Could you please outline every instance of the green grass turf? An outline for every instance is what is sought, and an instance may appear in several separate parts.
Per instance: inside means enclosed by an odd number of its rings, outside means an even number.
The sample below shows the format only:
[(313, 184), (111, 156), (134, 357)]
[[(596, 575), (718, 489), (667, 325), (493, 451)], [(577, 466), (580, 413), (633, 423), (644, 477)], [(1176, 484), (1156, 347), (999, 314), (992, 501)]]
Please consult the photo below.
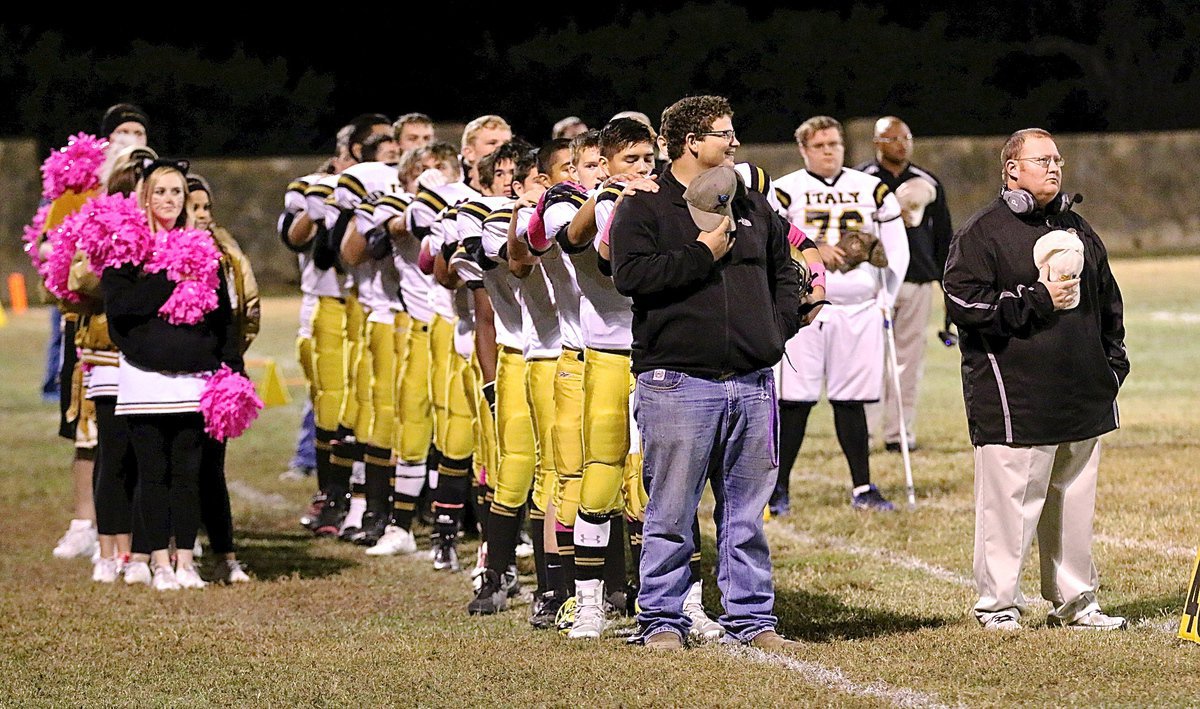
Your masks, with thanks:
[[(1175, 705), (1196, 703), (1200, 647), (1174, 639), (1194, 549), (1200, 541), (1196, 462), (1200, 457), (1200, 337), (1200, 259), (1126, 260), (1113, 264), (1126, 296), (1128, 339), (1134, 369), (1120, 398), (1124, 429), (1105, 438), (1096, 525), (1102, 601), (1108, 611), (1128, 615), (1137, 627), (1121, 634), (1088, 634), (1045, 629), (1045, 605), (1032, 605), (1021, 634), (995, 635), (978, 631), (968, 614), (973, 516), (971, 455), (966, 435), (956, 353), (931, 341), (919, 417), (920, 450), (912, 455), (920, 503), (917, 512), (866, 516), (848, 509), (848, 478), (826, 405), (817, 407), (793, 479), (793, 515), (767, 523), (776, 567), (777, 609), (783, 632), (802, 640), (790, 663), (707, 646), (669, 657), (650, 655), (615, 638), (574, 644), (525, 624), (525, 605), (491, 619), (467, 617), (468, 577), (434, 573), (425, 557), (368, 559), (359, 548), (312, 538), (294, 522), (310, 491), (308, 484), (276, 481), (290, 456), (300, 403), (266, 410), (252, 431), (229, 447), (229, 468), (241, 554), (257, 579), (247, 586), (167, 594), (91, 583), (87, 561), (58, 561), (49, 552), (71, 515), (68, 443), (52, 437), (57, 409), (38, 400), (47, 316), (41, 308), (15, 317), (0, 332), (0, 504), (0, 704), (11, 705), (666, 705)], [(298, 301), (278, 298), (266, 302), (263, 333), (249, 356), (274, 358), (293, 383), (301, 376), (291, 354)], [(891, 498), (901, 500), (903, 476), (898, 456), (876, 452), (872, 460), (876, 479)], [(1036, 562), (1026, 571), (1026, 595), (1037, 598)], [(716, 610), (720, 595), (710, 579), (705, 600)], [(706, 522), (706, 558), (712, 571), (712, 525)]]

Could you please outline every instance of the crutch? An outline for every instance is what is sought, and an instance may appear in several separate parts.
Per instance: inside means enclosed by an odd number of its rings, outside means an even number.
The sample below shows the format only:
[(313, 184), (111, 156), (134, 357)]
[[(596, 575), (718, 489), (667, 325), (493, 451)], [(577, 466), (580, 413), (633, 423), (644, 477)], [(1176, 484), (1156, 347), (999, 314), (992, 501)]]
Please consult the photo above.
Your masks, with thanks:
[[(886, 339), (885, 346), (887, 354), (892, 383), (895, 389), (900, 431), (900, 445), (905, 478), (907, 502), (909, 510), (915, 510), (916, 506), (915, 492), (905, 418), (893, 323), (893, 311), (891, 305), (884, 305), (883, 310)], [(886, 292), (885, 277), (881, 268), (876, 268), (876, 274), (878, 279), (880, 291)]]

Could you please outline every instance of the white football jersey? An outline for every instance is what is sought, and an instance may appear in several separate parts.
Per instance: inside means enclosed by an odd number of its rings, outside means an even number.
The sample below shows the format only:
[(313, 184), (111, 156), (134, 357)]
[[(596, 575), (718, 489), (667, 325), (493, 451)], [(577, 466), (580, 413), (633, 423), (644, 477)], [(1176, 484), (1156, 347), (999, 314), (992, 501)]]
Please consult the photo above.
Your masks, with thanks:
[[(400, 189), (397, 168), (381, 162), (366, 162), (352, 165), (340, 174), (332, 196), (333, 203), (340, 213), (355, 212), (361, 205), (372, 205), (385, 195)], [(398, 276), (392, 266), (387, 266), (389, 272), (386, 285), (380, 270), (385, 264), (372, 260), (368, 260), (356, 266), (347, 266), (346, 270), (353, 280), (359, 302), (369, 314), (369, 319), (382, 322), (393, 318), (392, 302), (395, 296), (389, 297), (388, 291), (398, 285)], [(364, 236), (373, 225), (368, 210), (354, 215), (356, 226)]]
[[(480, 194), (461, 181), (444, 185), (434, 189), (420, 188), (406, 212), (406, 219), (409, 232), (420, 241), (428, 237), (428, 244), (436, 252), (440, 252), (448, 240), (457, 243), (454, 219), (438, 219), (449, 208)], [(450, 291), (433, 282), (427, 293), (427, 308), (449, 321), (453, 321), (455, 314), (453, 302)]]
[[(408, 312), (411, 317), (427, 325), (432, 320), (433, 312), (429, 303), (429, 291), (435, 284), (431, 275), (424, 274), (419, 267), (420, 240), (409, 232), (398, 243), (393, 239), (391, 260), (399, 278), (399, 299), (402, 309)], [(381, 225), (393, 218), (403, 218), (407, 221), (407, 211), (413, 196), (408, 193), (398, 191), (383, 197), (374, 207), (371, 214), (374, 225)]]
[[(483, 223), (494, 210), (511, 207), (512, 199), (501, 196), (482, 196), (460, 206), (458, 217), (459, 240), (469, 252), (479, 247), (496, 266), (486, 270), (481, 270), (481, 279), (492, 303), (495, 316), (496, 338), (497, 344), (524, 351), (523, 322), (521, 307), (517, 294), (521, 282), (509, 272), (506, 263), (500, 266), (500, 254), (498, 246), (491, 254), (486, 254)], [(475, 248), (472, 244), (477, 238), (480, 246)], [(496, 245), (494, 236), (487, 240)]]
[(887, 268), (879, 269), (865, 262), (846, 274), (830, 269), (827, 278), (827, 298), (833, 305), (859, 305), (877, 300), (890, 307), (894, 302), (908, 265), (909, 254), (906, 230), (903, 225), (899, 203), (886, 185), (876, 177), (844, 167), (837, 175), (830, 179), (822, 178), (806, 170), (799, 170), (775, 180), (775, 189), (785, 218), (802, 229), (814, 243), (836, 245), (845, 231), (859, 231), (876, 235), (882, 243), (889, 262)]
[[(324, 175), (305, 189), (305, 211), (313, 222), (323, 224), (328, 228), (336, 218), (336, 211), (328, 201), (332, 196), (338, 179), (338, 175)], [(311, 247), (307, 253), (310, 257), (305, 263), (301, 278), (302, 290), (316, 296), (340, 298), (345, 296), (344, 279), (334, 268), (319, 270), (311, 260)]]
[[(562, 339), (554, 294), (546, 278), (542, 265), (538, 262), (529, 275), (522, 279), (518, 279), (519, 285), (517, 293), (522, 310), (523, 323), (524, 355), (526, 359), (539, 358), (556, 358), (562, 353)], [(507, 245), (508, 220), (494, 220), (490, 217), (485, 223), (485, 241), (496, 238), (498, 233), (503, 233)], [(527, 233), (529, 221), (534, 211), (533, 206), (517, 209), (515, 234), (523, 239)], [(507, 263), (499, 267), (507, 268)]]
[[(281, 230), (285, 216), (290, 214), (294, 217), (305, 211), (307, 204), (305, 196), (305, 191), (320, 178), (327, 175), (324, 173), (314, 173), (295, 179), (289, 183), (284, 197), (284, 213), (280, 215), (277, 225), (277, 231)], [(301, 282), (301, 292), (311, 299), (317, 276), (314, 269), (308, 268), (311, 258), (311, 249), (307, 248), (297, 253)]]
[[(569, 256), (574, 267), (581, 296), (580, 307), (580, 319), (585, 347), (608, 350), (630, 350), (632, 346), (632, 300), (617, 291), (607, 267), (602, 270), (601, 258), (596, 248), (608, 229), (616, 202), (623, 189), (619, 184), (592, 193), (595, 200), (596, 235), (591, 246)], [(547, 232), (553, 227), (550, 211), (547, 210)], [(561, 217), (555, 215), (553, 222), (557, 223)], [(553, 205), (556, 209), (565, 205)]]

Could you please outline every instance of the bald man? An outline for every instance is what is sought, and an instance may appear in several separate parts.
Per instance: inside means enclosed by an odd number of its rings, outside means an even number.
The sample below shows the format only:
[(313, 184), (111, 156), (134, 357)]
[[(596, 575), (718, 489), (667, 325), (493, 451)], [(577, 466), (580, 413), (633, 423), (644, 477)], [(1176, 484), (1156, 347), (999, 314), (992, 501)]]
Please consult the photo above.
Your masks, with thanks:
[[(909, 266), (894, 307), (894, 331), (900, 375), (905, 426), (910, 450), (917, 447), (915, 414), (919, 383), (922, 377), (926, 342), (925, 331), (929, 320), (933, 281), (941, 282), (953, 230), (942, 184), (932, 173), (912, 163), (913, 137), (910, 129), (899, 117), (889, 116), (878, 119), (874, 129), (875, 159), (856, 167), (860, 171), (876, 176), (888, 186), (900, 202), (909, 243), (910, 259)], [(900, 429), (896, 394), (889, 378), (884, 387), (881, 401), (882, 431), (886, 451), (900, 452)]]

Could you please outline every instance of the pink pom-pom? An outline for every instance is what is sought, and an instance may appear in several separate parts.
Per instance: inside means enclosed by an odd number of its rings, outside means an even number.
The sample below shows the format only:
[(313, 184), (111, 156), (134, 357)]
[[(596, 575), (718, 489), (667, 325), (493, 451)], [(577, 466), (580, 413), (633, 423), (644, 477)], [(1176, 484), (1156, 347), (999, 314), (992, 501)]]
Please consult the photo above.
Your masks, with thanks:
[(177, 283), (168, 300), (158, 311), (159, 315), (168, 322), (175, 325), (193, 325), (199, 323), (207, 313), (218, 307), (218, 298), (215, 286), (210, 287), (196, 280), (185, 280)]
[(221, 253), (210, 233), (204, 230), (192, 229), (176, 229), (154, 235), (149, 254), (145, 264), (145, 270), (150, 273), (165, 272), (172, 281), (197, 280), (211, 284), (214, 289), (218, 286), (217, 273)]
[(38, 266), (38, 271), (46, 288), (56, 297), (64, 301), (72, 303), (79, 302), (80, 297), (68, 288), (68, 284), (71, 262), (77, 250), (77, 244), (68, 222), (64, 223), (49, 233), (48, 238), (50, 249), (49, 255)]
[(258, 416), (258, 412), (263, 408), (263, 403), (255, 391), (253, 383), (243, 375), (233, 372), (227, 365), (222, 365), (221, 369), (209, 378), (201, 394), (199, 407), (205, 421), (205, 432), (215, 440), (222, 441), (240, 436)]
[(29, 257), (34, 267), (39, 268), (40, 261), (39, 244), (45, 229), (45, 224), (51, 207), (51, 203), (46, 203), (38, 208), (30, 224), (24, 227), (23, 232), (24, 249)]
[(209, 232), (195, 229), (175, 229), (155, 235), (144, 270), (149, 273), (165, 272), (168, 278), (177, 284), (171, 296), (159, 311), (160, 315), (172, 324), (196, 324), (208, 313), (217, 308), (218, 302), (216, 291), (219, 287), (218, 267), (221, 254)]
[(144, 262), (150, 250), (151, 235), (145, 216), (134, 197), (114, 194), (95, 197), (89, 200), (73, 216), (78, 216), (78, 221), (73, 220), (78, 246), (88, 257), (90, 266), (95, 273), (102, 273), (105, 269), (130, 263), (138, 265)]
[(82, 132), (69, 138), (67, 145), (53, 152), (41, 166), (44, 199), (51, 201), (70, 191), (80, 194), (98, 188), (100, 184), (99, 172), (105, 161), (108, 142), (91, 135)]

